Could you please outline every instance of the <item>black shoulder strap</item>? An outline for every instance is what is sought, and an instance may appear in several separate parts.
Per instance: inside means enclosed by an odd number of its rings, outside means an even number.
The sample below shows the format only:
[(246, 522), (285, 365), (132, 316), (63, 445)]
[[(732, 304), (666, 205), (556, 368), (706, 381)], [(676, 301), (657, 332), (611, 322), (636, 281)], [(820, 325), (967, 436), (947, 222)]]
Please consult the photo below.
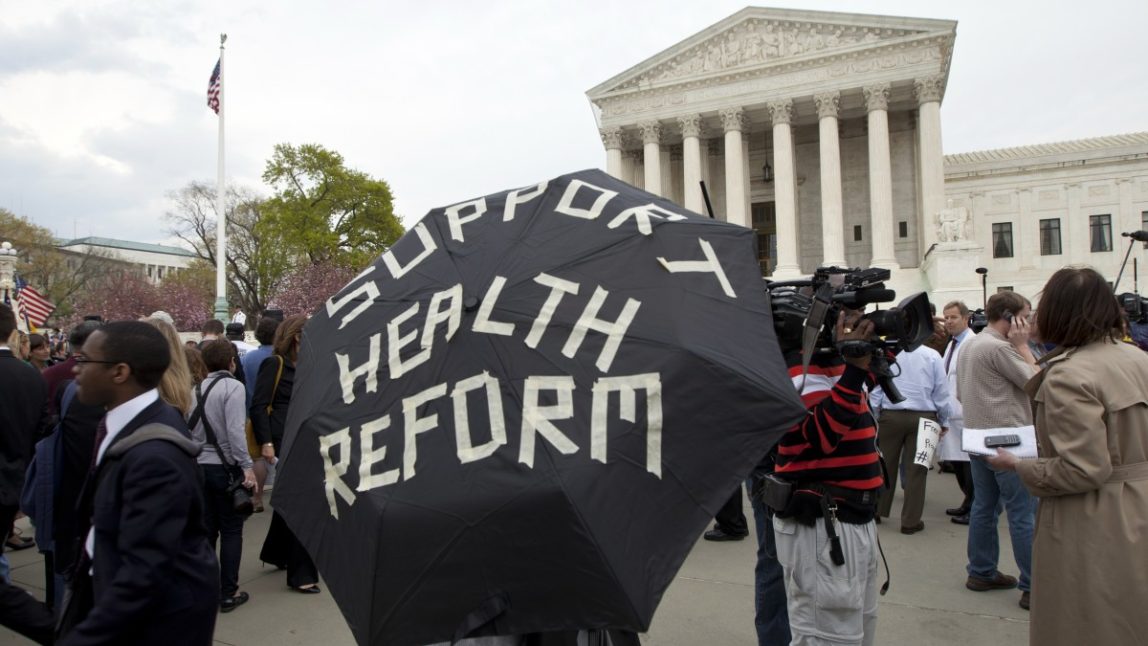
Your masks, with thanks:
[(206, 390), (202, 390), (202, 382), (196, 386), (196, 392), (197, 406), (191, 415), (188, 419), (188, 424), (189, 430), (193, 430), (199, 421), (199, 418), (203, 416), (203, 407), (205, 399), (212, 389), (226, 377), (220, 376), (213, 380), (208, 386)]
[(227, 466), (235, 466), (229, 461), (221, 447), (210, 423), (203, 409), (206, 398), (212, 389), (221, 381), (229, 377), (221, 376), (213, 380), (202, 393), (199, 392), (201, 385), (197, 389), (197, 407), (188, 423), (189, 429), (193, 430), (198, 422), (202, 421), (208, 442), (214, 447), (218, 456), (223, 464)]

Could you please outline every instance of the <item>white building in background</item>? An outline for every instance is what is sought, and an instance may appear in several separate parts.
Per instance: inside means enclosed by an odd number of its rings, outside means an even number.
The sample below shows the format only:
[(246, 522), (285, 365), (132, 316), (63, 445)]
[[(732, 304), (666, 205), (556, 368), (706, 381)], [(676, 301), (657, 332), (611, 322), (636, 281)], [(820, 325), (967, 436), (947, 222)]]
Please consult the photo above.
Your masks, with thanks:
[[(878, 266), (892, 270), (891, 286), (901, 291), (926, 290), (937, 303), (961, 297), (974, 306), (981, 302), (981, 278), (974, 269), (987, 267), (989, 291), (1008, 286), (1033, 297), (1053, 270), (1065, 264), (1088, 263), (1114, 279), (1125, 250), (1118, 233), (1143, 228), (1148, 205), (1148, 133), (944, 157), (940, 109), (946, 91), (957, 22), (952, 21), (749, 7), (615, 76), (586, 93), (597, 111), (609, 174), (705, 214), (699, 182), (705, 181), (716, 217), (756, 229), (762, 273), (782, 280), (808, 274), (821, 265)], [(1139, 244), (1132, 256), (1147, 259)]]
[(60, 241), (57, 246), (60, 250), (87, 255), (97, 255), (124, 263), (137, 268), (152, 284), (158, 284), (166, 277), (186, 267), (198, 257), (195, 253), (178, 247), (98, 237), (87, 237), (72, 240)]

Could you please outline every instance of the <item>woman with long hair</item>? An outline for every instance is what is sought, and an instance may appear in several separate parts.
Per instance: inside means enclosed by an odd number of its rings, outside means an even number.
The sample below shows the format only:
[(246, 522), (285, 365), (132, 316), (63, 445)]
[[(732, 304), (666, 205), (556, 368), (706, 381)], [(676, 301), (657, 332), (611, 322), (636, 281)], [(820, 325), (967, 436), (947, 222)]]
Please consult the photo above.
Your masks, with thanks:
[[(273, 354), (260, 364), (249, 414), (254, 434), (268, 463), (273, 464), (281, 451), (303, 329), (308, 317), (297, 315), (286, 319), (278, 328), (273, 345)], [(290, 588), (301, 593), (319, 593), (317, 569), (310, 557), (278, 513), (274, 515), (260, 555), (261, 560), (287, 570), (287, 583)]]
[(1102, 275), (1088, 268), (1064, 268), (1054, 274), (1044, 288), (1037, 317), (1042, 341), (1057, 347), (1042, 358), (1044, 368), (1025, 388), (1033, 399), (1039, 458), (1023, 461), (1004, 449), (988, 461), (996, 468), (1015, 470), (1029, 491), (1040, 499), (1032, 555), (1030, 643), (1034, 645), (1121, 644), (1143, 643), (1148, 627), (1148, 507), (1148, 354), (1122, 341), (1122, 308)]
[(159, 387), (160, 396), (164, 401), (178, 409), (185, 417), (191, 412), (192, 402), (191, 390), (193, 383), (186, 356), (183, 350), (184, 345), (173, 325), (160, 318), (149, 317), (141, 319), (161, 331), (168, 343), (171, 356), (171, 361), (161, 380)]

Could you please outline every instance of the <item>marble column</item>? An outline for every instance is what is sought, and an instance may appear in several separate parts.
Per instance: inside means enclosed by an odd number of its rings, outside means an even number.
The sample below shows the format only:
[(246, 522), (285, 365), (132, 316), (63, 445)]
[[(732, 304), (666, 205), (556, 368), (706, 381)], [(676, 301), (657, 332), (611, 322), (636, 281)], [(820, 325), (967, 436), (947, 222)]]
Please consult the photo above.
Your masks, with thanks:
[(662, 185), (661, 154), (660, 142), (661, 138), (661, 124), (657, 121), (648, 121), (640, 124), (644, 149), (644, 189), (659, 196), (663, 195)]
[(891, 269), (900, 269), (895, 255), (892, 204), (892, 181), (888, 116), (888, 99), (890, 86), (887, 82), (863, 88), (868, 110), (868, 145), (872, 251), (871, 266)]
[(609, 128), (600, 129), (600, 134), (606, 149), (607, 155), (607, 164), (606, 169), (607, 173), (616, 178), (625, 181), (623, 174), (622, 152), (623, 142), (623, 133), (621, 127), (611, 127)]
[(823, 254), (821, 265), (830, 265), (845, 266), (842, 185), (840, 149), (838, 130), (838, 114), (840, 93), (836, 91), (814, 95), (814, 99), (818, 110), (819, 121), (820, 170)]
[(797, 217), (796, 208), (796, 181), (794, 148), (791, 127), (793, 103), (791, 99), (772, 101), (767, 105), (773, 126), (774, 183), (775, 197), (777, 248), (777, 265), (772, 273), (772, 277), (780, 279), (788, 279), (800, 276), (801, 272), (798, 260)]
[(742, 136), (746, 118), (742, 107), (722, 109), (719, 113), (724, 132), (726, 207), (725, 211), (726, 221), (743, 226), (750, 226), (748, 210), (744, 197), (746, 190), (746, 177), (744, 171)]
[(684, 206), (691, 211), (702, 214), (706, 213), (700, 185), (703, 178), (702, 167), (702, 157), (700, 140), (702, 127), (700, 114), (679, 117), (683, 139), (683, 160)]
[(624, 150), (621, 155), (622, 173), (622, 180), (633, 185), (637, 186), (641, 183), (637, 171), (638, 166), (642, 162), (643, 152), (634, 148), (633, 150)]
[(922, 254), (937, 241), (938, 214), (944, 206), (944, 165), (941, 130), (940, 105), (945, 87), (945, 78), (941, 75), (935, 75), (914, 80), (914, 90), (918, 103), (919, 170), (922, 213), (919, 225)]

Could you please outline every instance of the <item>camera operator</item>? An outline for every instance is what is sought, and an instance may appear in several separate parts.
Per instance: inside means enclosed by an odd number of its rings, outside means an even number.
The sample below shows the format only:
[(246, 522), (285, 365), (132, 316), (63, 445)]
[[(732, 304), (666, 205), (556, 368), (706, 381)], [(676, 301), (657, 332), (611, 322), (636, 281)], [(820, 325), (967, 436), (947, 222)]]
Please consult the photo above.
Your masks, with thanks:
[[(865, 391), (872, 354), (848, 355), (818, 357), (803, 380), (802, 397), (810, 411), (805, 420), (782, 437), (777, 447), (775, 473), (765, 478), (765, 496), (774, 513), (773, 524), (777, 560), (783, 570), (791, 644), (874, 644), (877, 606), (877, 535), (874, 521), (878, 496), (884, 480), (876, 439), (876, 428)], [(839, 346), (874, 340), (874, 322), (862, 318), (861, 310), (843, 310), (837, 320), (834, 339)], [(759, 552), (758, 575), (769, 571), (768, 555)], [(758, 581), (759, 601), (763, 595), (763, 581)], [(758, 616), (760, 641), (763, 618)]]

